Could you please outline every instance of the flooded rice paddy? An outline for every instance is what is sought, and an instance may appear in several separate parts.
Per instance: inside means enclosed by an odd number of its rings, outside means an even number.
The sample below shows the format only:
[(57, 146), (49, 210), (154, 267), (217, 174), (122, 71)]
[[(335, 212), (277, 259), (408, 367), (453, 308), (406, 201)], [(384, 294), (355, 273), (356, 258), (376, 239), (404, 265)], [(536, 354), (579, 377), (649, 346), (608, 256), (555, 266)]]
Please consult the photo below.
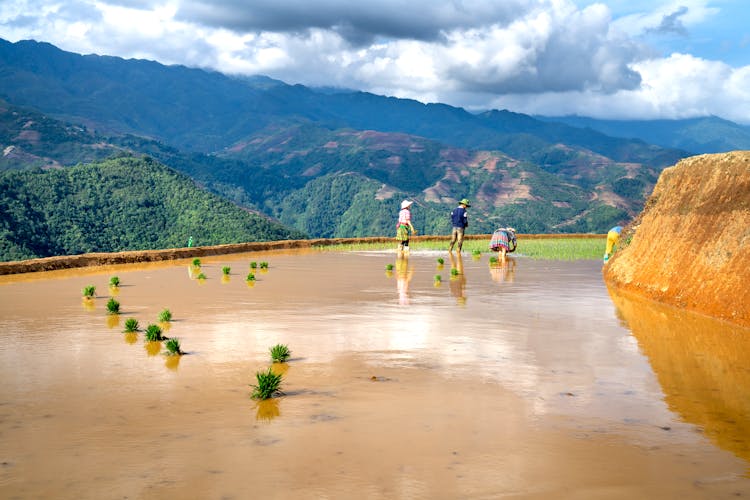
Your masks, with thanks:
[[(404, 261), (391, 252), (332, 252), (298, 251), (243, 254), (202, 258), (203, 281), (188, 261), (82, 269), (0, 277), (0, 498), (730, 498), (750, 496), (750, 331), (609, 292), (601, 278), (601, 262), (562, 262), (516, 258), (503, 268), (490, 268), (487, 255), (449, 259), (447, 252), (414, 252)], [(268, 349), (279, 342), (290, 346), (292, 360), (274, 368), (282, 374), (285, 396), (259, 403), (249, 398), (256, 373), (271, 366)], [(144, 342), (144, 333), (123, 334), (125, 318), (135, 317), (143, 329), (167, 307), (174, 317), (165, 334), (179, 339), (187, 356), (168, 357), (162, 345)], [(251, 287), (244, 281), (251, 261), (270, 263)], [(112, 295), (122, 304), (120, 316), (107, 315), (105, 304)], [(96, 299), (84, 302), (81, 289), (95, 284)], [(109, 290), (109, 277), (117, 275), (122, 283), (118, 290)]]

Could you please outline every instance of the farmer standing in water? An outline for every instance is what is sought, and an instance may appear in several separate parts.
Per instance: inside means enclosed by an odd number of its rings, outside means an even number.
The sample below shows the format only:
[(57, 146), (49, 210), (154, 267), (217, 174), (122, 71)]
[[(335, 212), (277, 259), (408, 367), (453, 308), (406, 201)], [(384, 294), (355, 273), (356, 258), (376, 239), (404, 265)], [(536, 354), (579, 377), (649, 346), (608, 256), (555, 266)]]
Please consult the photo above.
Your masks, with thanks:
[(449, 248), (449, 252), (453, 252), (454, 245), (457, 245), (459, 254), (462, 250), (462, 246), (464, 237), (465, 228), (468, 227), (468, 214), (466, 209), (471, 206), (468, 199), (464, 198), (459, 202), (459, 206), (455, 208), (451, 211), (452, 234)]
[(398, 254), (409, 253), (409, 234), (416, 234), (416, 231), (411, 222), (411, 213), (410, 208), (413, 202), (408, 200), (403, 200), (401, 203), (401, 211), (400, 209), (397, 225), (397, 231), (396, 238), (399, 242), (398, 247)]

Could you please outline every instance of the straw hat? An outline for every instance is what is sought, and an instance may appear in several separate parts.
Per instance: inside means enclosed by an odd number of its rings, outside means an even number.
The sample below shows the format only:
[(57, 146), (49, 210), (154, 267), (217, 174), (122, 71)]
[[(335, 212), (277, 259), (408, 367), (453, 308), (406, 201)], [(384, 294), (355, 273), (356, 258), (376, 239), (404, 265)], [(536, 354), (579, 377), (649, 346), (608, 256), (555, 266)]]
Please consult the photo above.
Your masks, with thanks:
[(458, 203), (460, 204), (466, 206), (464, 207), (469, 207), (471, 206), (468, 199), (464, 198)]
[(407, 208), (411, 206), (413, 202), (408, 200), (403, 200), (401, 203), (401, 209)]

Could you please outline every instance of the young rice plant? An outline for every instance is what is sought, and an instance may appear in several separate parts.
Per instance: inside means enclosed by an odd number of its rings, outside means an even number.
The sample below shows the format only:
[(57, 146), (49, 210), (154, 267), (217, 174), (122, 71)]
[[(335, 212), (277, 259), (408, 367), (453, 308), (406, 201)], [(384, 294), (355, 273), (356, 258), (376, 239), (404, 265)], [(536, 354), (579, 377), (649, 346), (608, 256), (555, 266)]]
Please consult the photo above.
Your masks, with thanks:
[(168, 309), (163, 309), (159, 314), (159, 321), (163, 323), (167, 323), (171, 321), (172, 319), (172, 314), (170, 310)]
[(270, 348), (271, 357), (274, 363), (283, 363), (287, 361), (291, 354), (291, 352), (287, 346), (282, 344), (278, 344)]
[(161, 328), (157, 325), (153, 324), (149, 324), (145, 331), (145, 336), (147, 341), (151, 342), (164, 340)]
[(106, 305), (107, 310), (109, 314), (119, 314), (120, 312), (120, 303), (116, 300), (114, 298), (110, 298)]
[(139, 324), (137, 319), (133, 318), (128, 318), (125, 322), (125, 330), (123, 330), (127, 333), (137, 332), (139, 328)]
[(250, 385), (253, 387), (252, 398), (263, 400), (268, 399), (276, 395), (283, 395), (283, 393), (280, 389), (282, 378), (282, 374), (274, 374), (270, 367), (266, 372), (257, 372), (256, 375), (257, 385)]
[(184, 354), (181, 350), (180, 343), (177, 338), (171, 338), (165, 341), (165, 345), (167, 352), (164, 354), (171, 356), (180, 356)]

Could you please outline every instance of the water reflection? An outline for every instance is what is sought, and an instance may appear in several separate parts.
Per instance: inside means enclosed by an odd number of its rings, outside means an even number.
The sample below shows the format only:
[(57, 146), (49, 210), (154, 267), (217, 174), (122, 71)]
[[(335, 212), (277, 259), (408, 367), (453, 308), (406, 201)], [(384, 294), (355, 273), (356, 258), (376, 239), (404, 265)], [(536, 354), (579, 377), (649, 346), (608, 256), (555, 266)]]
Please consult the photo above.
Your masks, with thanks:
[(279, 400), (275, 398), (269, 398), (271, 399), (261, 400), (256, 403), (256, 420), (269, 422), (280, 415)]
[(149, 356), (155, 356), (159, 354), (162, 346), (161, 342), (155, 341), (146, 341), (144, 344), (144, 348)]
[(399, 305), (409, 305), (410, 301), (409, 292), (409, 286), (414, 273), (414, 269), (412, 265), (410, 265), (408, 255), (400, 254), (397, 258), (395, 267), (397, 280), (397, 289), (399, 297)]
[(685, 421), (700, 426), (705, 435), (719, 446), (750, 462), (750, 356), (750, 330), (737, 327), (709, 318), (634, 297), (622, 295), (610, 288), (609, 293), (617, 309), (618, 317), (627, 324), (638, 342), (640, 349), (647, 357), (665, 395), (665, 403)]
[(109, 329), (113, 329), (118, 327), (120, 323), (120, 315), (118, 314), (108, 314), (106, 317), (106, 324)]
[(165, 357), (165, 367), (170, 370), (175, 371), (178, 369), (182, 356), (178, 355), (169, 355)]
[(93, 311), (95, 308), (95, 302), (93, 299), (87, 298), (83, 298), (82, 301), (82, 306), (84, 310), (89, 311)]
[(273, 374), (280, 375), (285, 375), (289, 370), (289, 364), (287, 363), (273, 363), (271, 366), (271, 370)]
[(138, 337), (137, 333), (135, 332), (126, 332), (124, 335), (124, 339), (127, 344), (133, 344), (137, 341)]
[(505, 262), (501, 262), (491, 263), (489, 269), (492, 280), (498, 283), (504, 283), (506, 282), (511, 283), (515, 281), (516, 262), (514, 258), (506, 256)]
[(449, 252), (451, 267), (450, 288), (452, 297), (455, 297), (458, 304), (462, 305), (466, 303), (466, 276), (464, 270), (463, 259), (461, 253), (457, 252), (454, 256), (453, 252)]
[(227, 284), (230, 283), (230, 275), (226, 274), (223, 274), (221, 279), (221, 283), (223, 284)]

